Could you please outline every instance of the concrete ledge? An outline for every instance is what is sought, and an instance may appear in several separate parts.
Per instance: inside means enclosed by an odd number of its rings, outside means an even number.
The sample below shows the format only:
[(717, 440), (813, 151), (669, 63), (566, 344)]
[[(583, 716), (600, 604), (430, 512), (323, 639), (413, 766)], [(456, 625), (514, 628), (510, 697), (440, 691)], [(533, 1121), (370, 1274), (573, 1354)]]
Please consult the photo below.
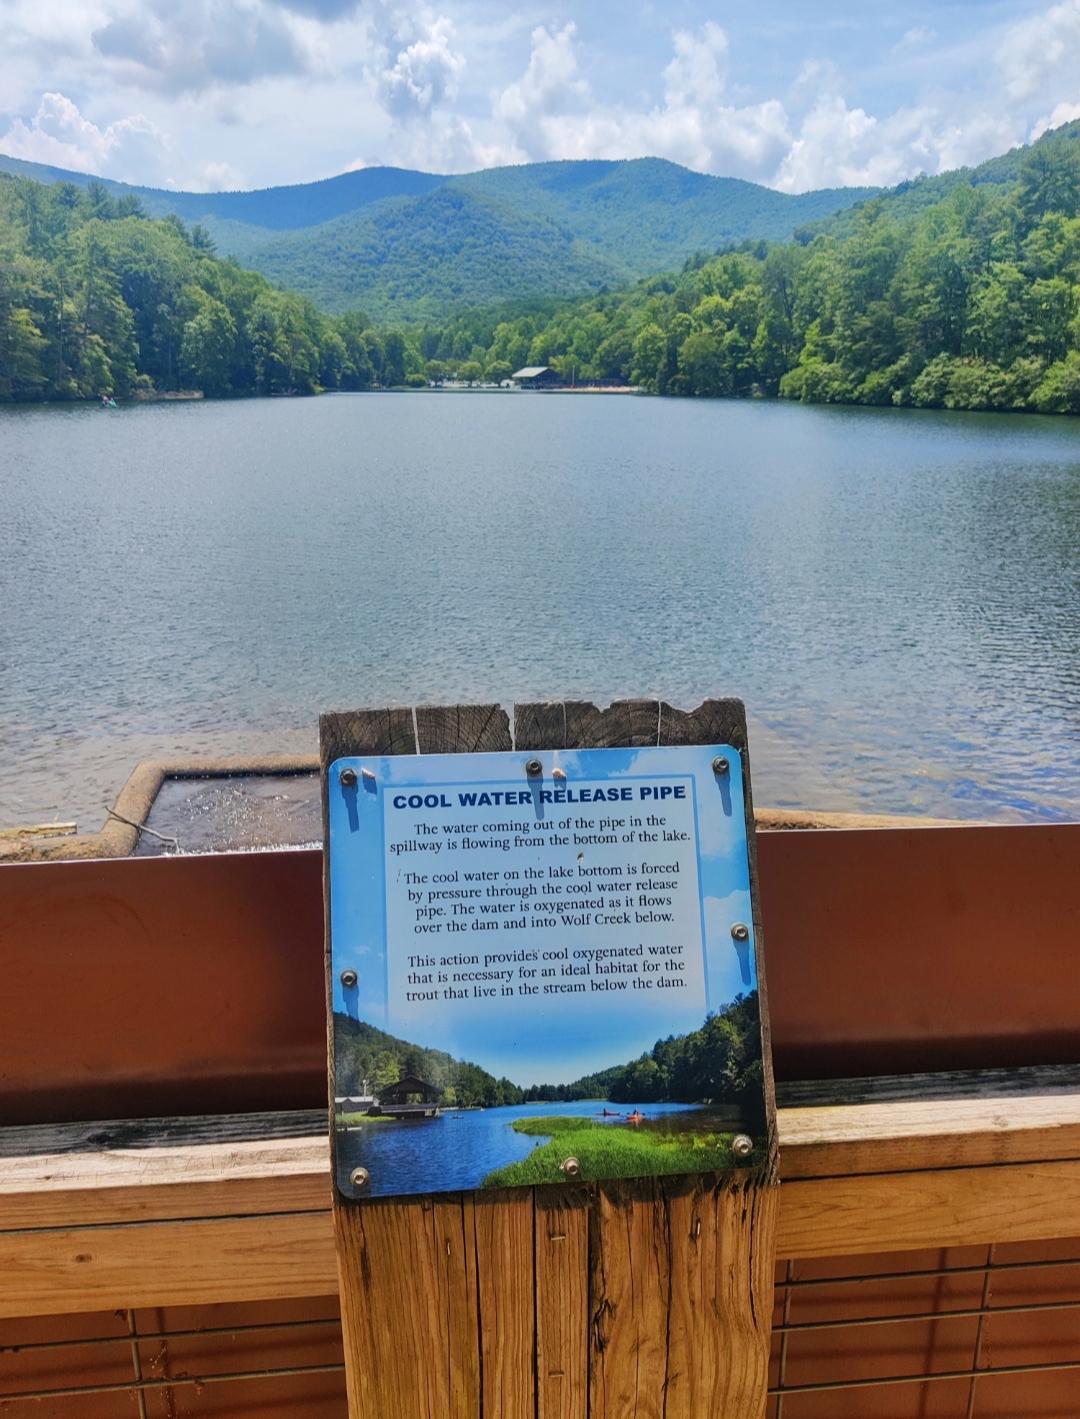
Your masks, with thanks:
[(61, 837), (17, 836), (0, 845), (0, 860), (21, 862), (75, 859), (95, 859), (125, 857), (133, 854), (138, 843), (139, 833), (164, 782), (170, 779), (200, 779), (249, 775), (318, 773), (318, 755), (307, 755), (266, 755), (255, 757), (192, 757), (144, 760), (138, 764), (120, 791), (106, 821), (99, 831)]
[[(0, 840), (0, 863), (79, 859), (100, 859), (132, 856), (136, 849), (141, 825), (145, 824), (156, 798), (166, 780), (219, 778), (259, 775), (317, 774), (320, 766), (317, 754), (226, 757), (204, 756), (144, 760), (138, 764), (118, 794), (108, 818), (97, 832), (45, 837), (39, 829)], [(962, 821), (901, 815), (818, 812), (810, 810), (758, 808), (754, 819), (759, 830), (830, 830), (960, 826)]]

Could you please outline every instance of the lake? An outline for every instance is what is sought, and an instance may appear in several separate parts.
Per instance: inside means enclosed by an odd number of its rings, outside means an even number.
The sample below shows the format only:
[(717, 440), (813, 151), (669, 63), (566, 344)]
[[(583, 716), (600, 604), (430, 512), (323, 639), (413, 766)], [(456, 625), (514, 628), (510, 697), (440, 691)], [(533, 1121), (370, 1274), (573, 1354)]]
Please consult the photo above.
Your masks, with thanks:
[(582, 1117), (626, 1129), (622, 1119), (603, 1118), (601, 1110), (617, 1110), (624, 1115), (639, 1109), (646, 1117), (641, 1127), (664, 1133), (722, 1131), (730, 1121), (696, 1105), (672, 1103), (622, 1103), (615, 1105), (593, 1100), (568, 1103), (538, 1103), (459, 1111), (447, 1110), (431, 1120), (379, 1122), (355, 1127), (338, 1137), (337, 1161), (343, 1179), (359, 1164), (368, 1169), (372, 1179), (364, 1195), (461, 1190), (477, 1187), (490, 1172), (521, 1159), (550, 1140), (547, 1136), (524, 1135), (513, 1130), (513, 1120), (531, 1117)]
[(436, 393), (337, 395), (318, 399), (0, 410), (0, 826), (70, 815), (93, 830), (136, 760), (150, 754), (313, 750), (319, 709), (395, 702), (659, 695), (687, 707), (709, 694), (739, 693), (749, 704), (757, 800), (764, 805), (1012, 820), (1076, 817), (1080, 790), (1080, 420), (578, 395)]

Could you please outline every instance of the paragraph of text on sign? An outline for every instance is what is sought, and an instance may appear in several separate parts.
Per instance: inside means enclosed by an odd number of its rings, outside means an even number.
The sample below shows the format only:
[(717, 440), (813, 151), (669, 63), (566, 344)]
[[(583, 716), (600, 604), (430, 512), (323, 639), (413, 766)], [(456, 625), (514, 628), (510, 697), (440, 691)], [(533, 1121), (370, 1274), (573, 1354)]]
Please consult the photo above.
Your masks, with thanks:
[(693, 788), (688, 778), (665, 781), (577, 784), (570, 788), (446, 788), (388, 793), (384, 812), (389, 995), (391, 1016), (430, 1016), (489, 1002), (496, 1011), (514, 1010), (539, 996), (574, 1009), (629, 997), (663, 997), (688, 1009), (704, 1004), (703, 943)]

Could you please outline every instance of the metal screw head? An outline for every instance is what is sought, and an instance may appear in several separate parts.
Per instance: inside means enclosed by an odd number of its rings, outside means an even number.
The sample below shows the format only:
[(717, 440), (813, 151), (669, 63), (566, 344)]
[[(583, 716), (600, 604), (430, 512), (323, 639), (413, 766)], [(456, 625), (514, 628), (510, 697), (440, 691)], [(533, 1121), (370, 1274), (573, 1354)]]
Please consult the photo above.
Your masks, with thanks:
[(356, 1167), (350, 1174), (350, 1182), (353, 1187), (358, 1190), (366, 1187), (370, 1180), (370, 1175), (367, 1169), (363, 1167)]
[(340, 783), (343, 787), (348, 788), (355, 787), (357, 783), (357, 774), (354, 768), (348, 767), (341, 770), (339, 777)]
[(729, 763), (725, 756), (715, 756), (712, 762), (712, 768), (714, 773), (718, 775), (725, 775), (729, 770)]
[(543, 766), (540, 760), (536, 759), (530, 759), (526, 765), (526, 772), (529, 777), (538, 777), (542, 775), (543, 771)]
[(560, 1169), (567, 1178), (576, 1178), (580, 1176), (581, 1170), (581, 1166), (578, 1159), (572, 1156), (567, 1158), (560, 1164)]
[(737, 1158), (744, 1159), (749, 1157), (753, 1151), (753, 1141), (747, 1134), (738, 1134), (732, 1139), (731, 1148), (733, 1155)]
[(731, 935), (734, 940), (744, 942), (748, 940), (750, 935), (748, 927), (742, 923), (735, 923), (731, 928)]
[(339, 979), (343, 987), (347, 989), (357, 986), (358, 977), (357, 972), (353, 969), (345, 969), (341, 971)]

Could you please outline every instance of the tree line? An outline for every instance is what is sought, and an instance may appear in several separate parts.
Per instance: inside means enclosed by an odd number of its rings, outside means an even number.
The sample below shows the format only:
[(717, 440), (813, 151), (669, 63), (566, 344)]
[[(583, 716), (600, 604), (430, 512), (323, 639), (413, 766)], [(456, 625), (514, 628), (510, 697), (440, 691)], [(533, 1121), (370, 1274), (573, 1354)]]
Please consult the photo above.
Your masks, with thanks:
[(455, 1059), (446, 1052), (428, 1049), (399, 1039), (366, 1023), (338, 1013), (335, 1017), (334, 1033), (336, 1053), (335, 1073), (336, 1091), (340, 1096), (359, 1095), (365, 1080), (377, 1096), (380, 1090), (411, 1074), (442, 1090), (441, 1105), (448, 1107), (493, 1107), (522, 1103), (524, 1092), (508, 1079), (495, 1077), (475, 1064)]
[(217, 260), (207, 234), (174, 218), (147, 219), (134, 196), (112, 198), (101, 185), (48, 187), (25, 179), (0, 179), (0, 399), (80, 398), (193, 388), (211, 395), (292, 393), (438, 384), (449, 378), (500, 383), (523, 365), (551, 365), (567, 380), (627, 383), (657, 394), (693, 396), (775, 396), (815, 402), (1080, 413), (1080, 124), (1070, 124), (1029, 149), (1006, 181), (939, 185), (911, 183), (783, 244), (757, 242), (687, 262), (682, 271), (588, 298), (464, 312), (447, 322), (378, 330), (361, 312), (332, 317), (231, 261)]
[(1071, 125), (1030, 148), (1011, 183), (955, 183), (940, 200), (920, 208), (908, 183), (903, 199), (873, 198), (818, 232), (784, 244), (748, 243), (716, 256), (692, 258), (680, 273), (644, 280), (628, 290), (501, 319), (469, 314), (412, 336), (429, 373), (496, 380), (522, 365), (549, 365), (567, 380), (627, 383), (657, 394), (696, 396), (771, 396), (817, 402), (1078, 413), (1080, 403), (1080, 125)]
[(763, 1073), (757, 991), (736, 998), (726, 1008), (709, 1016), (699, 1030), (657, 1041), (652, 1050), (629, 1062), (576, 1080), (566, 1085), (537, 1085), (524, 1090), (524, 1102), (604, 1099), (619, 1103), (676, 1102), (695, 1103), (732, 1103), (761, 1100)]
[(474, 1064), (397, 1038), (373, 1026), (340, 1013), (335, 1014), (336, 1090), (339, 1096), (359, 1095), (365, 1080), (373, 1093), (411, 1074), (442, 1090), (442, 1106), (493, 1107), (525, 1103), (605, 1099), (615, 1102), (735, 1102), (761, 1096), (762, 1066), (757, 992), (752, 992), (707, 1018), (699, 1030), (657, 1041), (652, 1050), (633, 1060), (563, 1085), (540, 1084), (522, 1088), (507, 1078), (497, 1078)]
[(215, 256), (213, 242), (198, 225), (188, 229), (177, 216), (149, 219), (135, 195), (112, 197), (102, 185), (45, 184), (0, 173), (0, 400), (79, 399), (198, 389), (209, 395), (312, 393), (322, 389), (363, 389), (406, 382), (406, 344), (400, 331), (376, 331), (361, 313), (329, 319), (307, 300), (274, 287), (264, 277)]

